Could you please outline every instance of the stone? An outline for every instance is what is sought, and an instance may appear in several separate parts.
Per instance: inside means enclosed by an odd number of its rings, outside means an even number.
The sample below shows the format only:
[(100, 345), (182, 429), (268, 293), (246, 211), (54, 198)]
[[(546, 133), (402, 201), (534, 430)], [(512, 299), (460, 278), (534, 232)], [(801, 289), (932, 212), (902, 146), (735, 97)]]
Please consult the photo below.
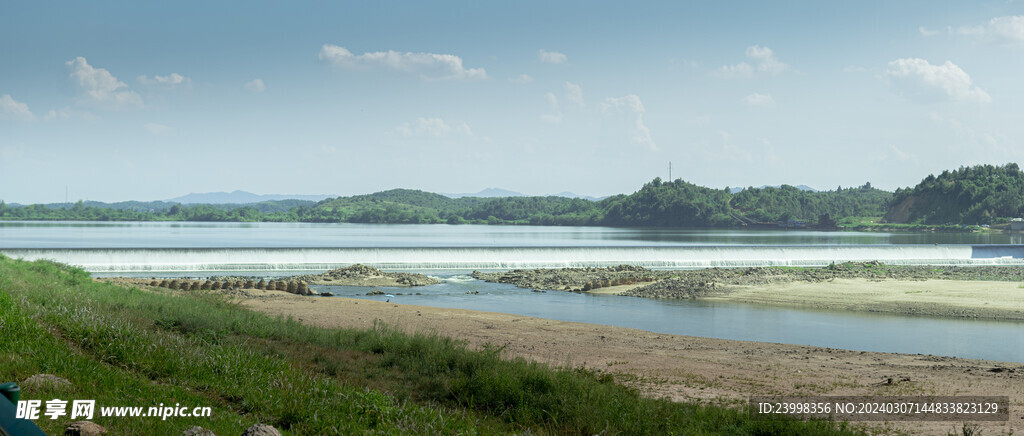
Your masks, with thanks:
[(64, 436), (96, 436), (106, 434), (106, 429), (99, 425), (89, 421), (76, 421), (68, 425), (65, 429)]
[(34, 375), (27, 378), (19, 384), (20, 388), (24, 390), (55, 389), (71, 388), (71, 382), (66, 379), (50, 374), (43, 373)]
[(242, 434), (242, 436), (281, 436), (281, 433), (274, 427), (266, 424), (258, 423), (246, 429)]
[(190, 428), (185, 430), (180, 434), (183, 436), (217, 436), (212, 431), (199, 426), (194, 426)]

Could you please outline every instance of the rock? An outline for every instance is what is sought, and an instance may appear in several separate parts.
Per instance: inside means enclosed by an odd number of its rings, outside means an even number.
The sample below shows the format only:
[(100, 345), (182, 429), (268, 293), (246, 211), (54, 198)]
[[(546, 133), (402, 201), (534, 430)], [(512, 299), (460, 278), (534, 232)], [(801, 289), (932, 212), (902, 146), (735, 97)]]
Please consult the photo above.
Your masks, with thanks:
[(51, 374), (47, 374), (37, 374), (29, 377), (20, 383), (20, 388), (25, 390), (54, 389), (61, 389), (71, 387), (71, 382), (66, 379)]
[(106, 434), (106, 429), (99, 425), (89, 421), (76, 421), (68, 425), (65, 429), (64, 436), (96, 436)]
[(317, 295), (324, 297), (331, 297), (335, 295), (331, 292), (321, 292)]
[(373, 291), (367, 293), (366, 295), (383, 295), (386, 294), (382, 291), (378, 289), (374, 289)]
[(475, 270), (471, 275), (476, 279), (491, 282), (512, 284), (518, 287), (526, 289), (567, 291), (576, 292), (623, 284), (630, 284), (642, 282), (650, 282), (667, 277), (669, 272), (659, 271), (652, 271), (642, 267), (627, 265), (620, 265), (615, 267), (599, 268), (595, 267), (551, 269), (516, 270), (500, 273), (486, 273)]
[(358, 264), (346, 267), (338, 268), (319, 275), (304, 275), (291, 277), (292, 280), (303, 281), (312, 284), (324, 284), (329, 283), (335, 285), (339, 284), (350, 286), (421, 286), (441, 283), (440, 281), (422, 274), (385, 272), (369, 266)]
[(281, 433), (277, 429), (272, 426), (265, 424), (258, 423), (246, 429), (242, 434), (242, 436), (281, 436)]
[(199, 426), (195, 426), (183, 431), (180, 436), (216, 436), (212, 431)]

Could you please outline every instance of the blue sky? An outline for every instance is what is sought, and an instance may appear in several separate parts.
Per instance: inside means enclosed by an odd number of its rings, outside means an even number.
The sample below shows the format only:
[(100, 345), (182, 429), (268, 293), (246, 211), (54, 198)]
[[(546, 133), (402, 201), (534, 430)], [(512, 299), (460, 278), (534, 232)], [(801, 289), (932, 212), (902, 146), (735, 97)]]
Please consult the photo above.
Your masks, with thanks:
[(537, 195), (568, 191), (586, 195), (629, 194), (673, 165), (673, 177), (712, 187), (802, 183), (821, 189), (870, 183), (888, 189), (912, 185), (928, 174), (963, 165), (1020, 161), (1024, 128), (1024, 4), (1006, 0), (986, 2), (557, 2), (244, 2), (160, 2), (29, 2), (0, 5), (0, 200), (23, 203), (63, 201), (67, 185), (71, 198), (107, 201), (164, 199), (192, 192), (245, 190), (254, 192), (348, 195), (401, 187), (441, 192), (471, 192), (494, 186)]

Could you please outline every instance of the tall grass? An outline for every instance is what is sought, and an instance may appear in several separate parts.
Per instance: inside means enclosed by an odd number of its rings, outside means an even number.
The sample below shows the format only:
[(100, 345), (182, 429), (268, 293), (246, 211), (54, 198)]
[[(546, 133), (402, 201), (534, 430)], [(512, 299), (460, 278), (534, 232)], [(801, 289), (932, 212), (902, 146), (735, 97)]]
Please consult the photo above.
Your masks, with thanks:
[[(23, 392), (24, 399), (96, 399), (98, 406), (175, 404), (214, 407), (213, 418), (145, 418), (95, 419), (116, 433), (149, 434), (176, 433), (197, 424), (221, 434), (233, 434), (256, 422), (269, 423), (294, 434), (344, 434), (369, 432), (419, 434), (851, 434), (845, 425), (819, 421), (805, 422), (786, 419), (754, 420), (744, 410), (647, 399), (614, 381), (611, 376), (580, 369), (557, 369), (520, 359), (503, 359), (499, 349), (471, 350), (458, 341), (434, 335), (407, 334), (379, 325), (369, 329), (322, 329), (244, 309), (217, 294), (203, 291), (144, 290), (94, 282), (83, 271), (53, 263), (16, 261), (0, 256), (0, 380), (21, 380), (35, 373), (52, 373), (72, 380), (72, 388)], [(59, 432), (63, 423), (44, 419), (37, 422), (48, 432)]]

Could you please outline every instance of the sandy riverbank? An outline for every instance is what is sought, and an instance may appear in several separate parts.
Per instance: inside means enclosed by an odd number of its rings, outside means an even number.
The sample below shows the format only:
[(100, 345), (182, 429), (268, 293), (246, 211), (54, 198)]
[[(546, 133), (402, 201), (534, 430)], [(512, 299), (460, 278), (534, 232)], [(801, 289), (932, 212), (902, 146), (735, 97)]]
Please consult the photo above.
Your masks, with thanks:
[[(930, 316), (1014, 320), (1024, 320), (1024, 290), (1018, 282), (998, 281), (951, 280), (881, 280), (854, 278), (815, 282), (798, 281), (748, 286), (725, 286), (708, 295), (697, 298), (701, 300), (809, 308), (827, 310), (877, 312)], [(636, 287), (636, 285), (598, 289), (595, 293), (620, 294)]]
[[(435, 333), (467, 341), (471, 347), (489, 343), (502, 346), (509, 357), (522, 357), (560, 366), (583, 366), (616, 374), (619, 381), (635, 386), (646, 394), (687, 401), (742, 402), (751, 395), (1008, 395), (1011, 399), (1011, 421), (982, 424), (986, 435), (1004, 434), (1024, 428), (1024, 365), (1020, 364), (930, 356), (864, 352), (789, 345), (724, 340), (661, 334), (626, 328), (567, 322), (496, 313), (414, 306), (357, 299), (301, 297), (275, 291), (248, 291), (239, 300), (244, 306), (269, 314), (290, 316), (308, 324), (329, 327), (369, 327), (379, 320), (403, 330)], [(945, 434), (960, 423), (945, 422), (869, 423), (872, 429), (894, 429), (915, 434)]]

